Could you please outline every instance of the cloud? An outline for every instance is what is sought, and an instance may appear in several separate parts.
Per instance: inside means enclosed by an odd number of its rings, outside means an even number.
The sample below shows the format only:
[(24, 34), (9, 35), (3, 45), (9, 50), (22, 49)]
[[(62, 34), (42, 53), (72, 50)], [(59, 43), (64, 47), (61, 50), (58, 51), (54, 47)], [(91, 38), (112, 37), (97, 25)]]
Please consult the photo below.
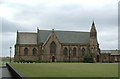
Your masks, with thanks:
[[(91, 26), (93, 19), (95, 22), (98, 33), (98, 38), (100, 45), (101, 49), (115, 49), (117, 48), (118, 32), (118, 14), (117, 4), (118, 0), (94, 0), (39, 0), (33, 1), (35, 0), (29, 0), (29, 2), (24, 0), (1, 0), (0, 3), (0, 10), (3, 12), (0, 12), (0, 16), (2, 17), (2, 26), (3, 38), (7, 40), (4, 40), (3, 41), (3, 47), (1, 47), (5, 50), (8, 50), (9, 46), (13, 45), (15, 44), (16, 32), (17, 30), (22, 31), (29, 31), (36, 32), (36, 27), (38, 27), (41, 29), (69, 30), (78, 31), (90, 31)], [(8, 41), (7, 39), (9, 35), (9, 39)], [(9, 51), (4, 51), (7, 52)]]
[(16, 30), (21, 31), (32, 31), (36, 29), (35, 27), (35, 29), (31, 29), (32, 26), (30, 26), (23, 24), (18, 23), (10, 21), (6, 19), (2, 18), (2, 32), (5, 33), (9, 33), (13, 32), (14, 33), (18, 31)]
[[(83, 1), (79, 0), (69, 0), (69, 3), (68, 0), (63, 0), (65, 1), (59, 0), (58, 1), (52, 0), (50, 3), (50, 0), (43, 0), (39, 1), (39, 0), (36, 1), (30, 0), (29, 5), (28, 2), (20, 1), (19, 0), (15, 1), (14, 0), (10, 1), (6, 0), (8, 1), (5, 1), (6, 5), (5, 3), (7, 10), (6, 8), (7, 12), (10, 7), (10, 11), (11, 9), (15, 9), (10, 12), (13, 14), (11, 14), (13, 17), (14, 18), (10, 17), (15, 21), (27, 24), (29, 20), (30, 25), (32, 23), (36, 24), (39, 20), (39, 24), (40, 23), (44, 25), (47, 22), (53, 21), (53, 23), (59, 23), (63, 24), (66, 23), (68, 24), (76, 22), (77, 23), (81, 23), (86, 24), (83, 22), (86, 22), (92, 20), (97, 20), (104, 21), (101, 23), (106, 22), (108, 24), (106, 21), (110, 21), (110, 20), (115, 22), (116, 20), (113, 19), (117, 12), (117, 7), (115, 10), (114, 6), (116, 5), (114, 5), (110, 6), (110, 5), (112, 1), (113, 4), (113, 1), (114, 0), (106, 1), (102, 0), (98, 1), (92, 0), (93, 1), (87, 0)], [(96, 6), (98, 5), (101, 5), (101, 7)], [(105, 5), (109, 5), (110, 7), (109, 7)], [(114, 22), (110, 22), (108, 23), (112, 23)], [(113, 11), (114, 13), (110, 12)], [(114, 1), (114, 2), (118, 2), (116, 1)], [(35, 4), (37, 5), (32, 5)], [(85, 7), (86, 5), (86, 9)], [(15, 12), (13, 13), (11, 12)], [(93, 3), (90, 3), (91, 2)], [(89, 6), (90, 5), (92, 6)], [(97, 7), (94, 7), (95, 6)], [(52, 22), (51, 23), (52, 25)]]
[(17, 31), (17, 28), (19, 28), (19, 25), (9, 21), (4, 19), (2, 19), (2, 32), (13, 32)]
[[(2, 55), (4, 56), (8, 56), (9, 54), (9, 49), (11, 45), (12, 47), (13, 49), (16, 41), (16, 36), (15, 38), (16, 34), (17, 33), (11, 33), (13, 32), (9, 33), (11, 32), (5, 32), (7, 33), (3, 33), (2, 36)], [(13, 54), (14, 51), (12, 49), (12, 54)], [(13, 56), (14, 55), (12, 55), (12, 56)]]

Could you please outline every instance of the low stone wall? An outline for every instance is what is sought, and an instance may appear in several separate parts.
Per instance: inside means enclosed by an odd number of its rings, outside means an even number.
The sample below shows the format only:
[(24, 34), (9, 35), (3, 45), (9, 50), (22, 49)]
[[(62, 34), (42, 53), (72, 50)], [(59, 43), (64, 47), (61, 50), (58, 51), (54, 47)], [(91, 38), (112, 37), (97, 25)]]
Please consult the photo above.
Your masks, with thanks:
[(22, 77), (12, 66), (7, 63), (6, 62), (6, 66), (10, 72), (12, 76), (12, 79), (26, 79)]

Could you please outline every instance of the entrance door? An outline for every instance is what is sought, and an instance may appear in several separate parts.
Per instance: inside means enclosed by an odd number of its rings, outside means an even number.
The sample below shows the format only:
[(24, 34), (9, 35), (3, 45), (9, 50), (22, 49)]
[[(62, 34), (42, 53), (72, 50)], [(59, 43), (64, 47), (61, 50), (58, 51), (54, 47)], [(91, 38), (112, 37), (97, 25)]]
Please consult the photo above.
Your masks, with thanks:
[(55, 62), (55, 58), (56, 57), (52, 56), (52, 62)]
[(97, 55), (97, 62), (99, 62), (99, 55)]

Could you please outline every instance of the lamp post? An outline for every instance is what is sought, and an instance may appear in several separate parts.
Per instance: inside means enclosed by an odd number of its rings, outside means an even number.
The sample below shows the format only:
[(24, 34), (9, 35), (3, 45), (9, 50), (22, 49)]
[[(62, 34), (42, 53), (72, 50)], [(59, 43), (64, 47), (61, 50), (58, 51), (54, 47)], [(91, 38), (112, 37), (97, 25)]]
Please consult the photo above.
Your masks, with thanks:
[(10, 47), (10, 64), (11, 62), (11, 51), (12, 47)]

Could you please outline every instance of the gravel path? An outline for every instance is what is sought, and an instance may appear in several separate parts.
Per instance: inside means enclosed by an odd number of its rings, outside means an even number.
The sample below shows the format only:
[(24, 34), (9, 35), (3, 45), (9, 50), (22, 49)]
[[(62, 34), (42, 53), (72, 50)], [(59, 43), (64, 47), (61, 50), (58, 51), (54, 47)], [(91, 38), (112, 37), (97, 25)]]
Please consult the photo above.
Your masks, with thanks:
[(1, 71), (3, 72), (0, 72), (0, 74), (1, 75), (2, 74), (2, 79), (12, 79), (12, 75), (11, 74), (6, 66), (2, 66), (4, 67), (0, 68), (0, 71), (3, 70)]

